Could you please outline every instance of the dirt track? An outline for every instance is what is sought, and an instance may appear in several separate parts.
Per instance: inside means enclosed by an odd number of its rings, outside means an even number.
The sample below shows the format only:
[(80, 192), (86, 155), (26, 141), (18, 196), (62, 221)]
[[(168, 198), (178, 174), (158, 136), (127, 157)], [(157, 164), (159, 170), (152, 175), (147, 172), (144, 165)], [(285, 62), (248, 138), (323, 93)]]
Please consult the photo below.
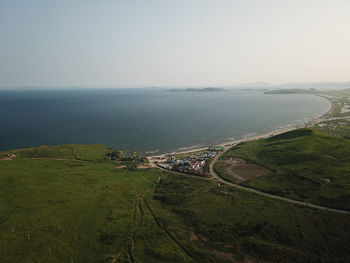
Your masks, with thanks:
[(327, 211), (341, 213), (350, 215), (350, 211), (338, 209), (331, 208), (313, 204), (301, 201), (299, 201), (271, 194), (254, 189), (240, 185), (233, 183), (227, 181), (222, 178), (216, 173), (214, 168), (215, 164), (222, 155), (232, 147), (227, 147), (224, 151), (218, 154), (211, 163), (209, 167), (211, 176), (212, 179), (239, 189), (247, 191), (264, 196), (275, 199), (280, 200), (299, 205)]

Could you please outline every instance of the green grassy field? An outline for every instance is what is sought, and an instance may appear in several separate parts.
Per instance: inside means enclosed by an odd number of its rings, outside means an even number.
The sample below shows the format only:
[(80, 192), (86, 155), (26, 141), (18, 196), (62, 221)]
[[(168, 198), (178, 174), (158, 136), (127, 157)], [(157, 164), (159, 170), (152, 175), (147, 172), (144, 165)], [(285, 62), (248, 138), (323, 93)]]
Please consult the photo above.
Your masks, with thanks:
[(86, 161), (77, 160), (70, 150), (72, 146), (63, 145), (52, 147), (47, 146), (16, 151), (17, 157), (10, 161), (0, 161), (0, 262), (12, 263), (16, 262), (74, 262), (264, 262), (350, 262), (350, 217), (346, 215), (319, 211), (271, 199), (215, 183), (211, 180), (173, 174), (156, 169), (117, 169), (114, 162), (104, 158), (109, 148), (104, 146), (73, 146), (73, 153)]
[[(37, 147), (30, 148), (20, 149), (13, 151), (21, 158), (47, 158), (70, 159), (91, 161), (106, 160), (106, 154), (112, 151), (111, 148), (104, 145), (95, 144), (93, 145), (76, 145), (72, 144), (70, 145), (66, 145), (56, 146), (49, 146), (45, 145)], [(0, 156), (9, 152), (7, 151), (3, 152), (0, 152)]]
[[(331, 207), (350, 210), (350, 140), (325, 135), (310, 129), (299, 129), (267, 139), (244, 143), (239, 145), (226, 153), (222, 158), (239, 157), (261, 165), (273, 171), (271, 174), (267, 175), (244, 182), (245, 185), (279, 195), (323, 205)], [(219, 161), (214, 169), (224, 178), (232, 181), (232, 178), (228, 176)]]
[(227, 186), (218, 184), (211, 181), (185, 177), (178, 175), (166, 175), (156, 189), (154, 198), (160, 202), (161, 208), (157, 213), (162, 216), (163, 220), (167, 219), (163, 225), (176, 235), (176, 237), (189, 247), (190, 254), (199, 262), (261, 262), (256, 259), (268, 262), (345, 262), (350, 259), (348, 230), (350, 216), (318, 211), (263, 197)]

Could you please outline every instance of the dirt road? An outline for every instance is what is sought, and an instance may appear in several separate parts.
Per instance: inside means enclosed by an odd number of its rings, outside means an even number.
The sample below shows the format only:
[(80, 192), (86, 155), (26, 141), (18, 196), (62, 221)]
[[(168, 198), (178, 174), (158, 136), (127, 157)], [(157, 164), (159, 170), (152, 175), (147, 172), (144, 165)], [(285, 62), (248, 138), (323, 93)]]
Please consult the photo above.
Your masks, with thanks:
[(275, 199), (284, 201), (295, 204), (313, 208), (323, 210), (340, 213), (346, 214), (350, 214), (350, 211), (343, 210), (339, 209), (330, 208), (301, 201), (296, 201), (298, 200), (291, 199), (284, 197), (271, 194), (247, 187), (230, 182), (229, 182), (225, 180), (216, 173), (214, 168), (215, 164), (222, 155), (227, 151), (233, 147), (227, 147), (224, 151), (220, 153), (214, 158), (209, 167), (211, 176), (212, 176), (212, 179), (217, 181), (234, 187), (243, 190), (247, 191), (264, 196)]

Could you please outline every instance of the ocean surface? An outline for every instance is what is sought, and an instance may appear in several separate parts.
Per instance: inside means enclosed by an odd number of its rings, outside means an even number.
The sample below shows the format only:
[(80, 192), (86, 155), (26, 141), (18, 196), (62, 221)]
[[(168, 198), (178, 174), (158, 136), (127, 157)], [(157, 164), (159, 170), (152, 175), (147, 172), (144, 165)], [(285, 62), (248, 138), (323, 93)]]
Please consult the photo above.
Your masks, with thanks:
[(145, 153), (160, 153), (212, 145), (271, 131), (280, 128), (299, 123), (318, 116), (327, 111), (330, 105), (327, 100), (316, 96), (298, 94), (280, 95), (269, 95), (259, 91), (192, 92), (169, 92), (162, 89), (88, 89), (82, 90), (24, 90), (0, 91), (0, 150), (5, 150), (43, 145), (76, 144), (105, 144), (117, 149), (133, 149)]

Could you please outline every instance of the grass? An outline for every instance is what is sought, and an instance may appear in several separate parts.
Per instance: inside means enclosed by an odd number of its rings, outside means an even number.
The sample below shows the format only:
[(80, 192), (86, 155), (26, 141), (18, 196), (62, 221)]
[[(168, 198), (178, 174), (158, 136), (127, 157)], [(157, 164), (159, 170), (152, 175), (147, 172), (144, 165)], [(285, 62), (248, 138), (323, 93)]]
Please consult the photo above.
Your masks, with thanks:
[(68, 147), (64, 146), (48, 146), (44, 145), (42, 146), (36, 147), (17, 150), (13, 151), (18, 155), (19, 158), (55, 158), (70, 159), (74, 159), (74, 155), (72, 153), (72, 149)]
[(112, 151), (112, 148), (108, 147), (104, 145), (95, 144), (93, 145), (71, 145), (49, 146), (45, 145), (36, 147), (21, 149), (10, 151), (0, 152), (0, 155), (4, 155), (10, 152), (13, 152), (17, 154), (19, 158), (46, 158), (69, 159), (82, 160), (91, 161), (106, 160), (106, 154)]
[[(71, 256), (75, 262), (93, 262), (118, 253), (128, 235), (132, 227), (134, 203), (139, 197), (152, 188), (159, 175), (158, 171), (145, 170), (141, 171), (135, 171), (124, 169), (115, 170), (110, 163), (104, 164), (96, 164), (49, 160), (36, 160), (21, 159), (12, 161), (1, 162), (0, 192), (1, 208), (0, 232), (2, 233), (0, 241), (1, 247), (0, 258), (6, 258), (8, 262), (69, 262)], [(29, 234), (31, 240), (27, 240)]]
[[(66, 145), (59, 147), (42, 147), (23, 150), (18, 150), (18, 157), (11, 161), (0, 161), (0, 254), (1, 262), (11, 263), (18, 262), (72, 262), (76, 263), (83, 262), (223, 262), (259, 262), (263, 260), (271, 262), (348, 262), (350, 258), (350, 216), (319, 211), (259, 196), (215, 183), (207, 179), (178, 175), (156, 169), (116, 169), (114, 163), (108, 160), (100, 161), (104, 150), (94, 152), (95, 146), (73, 147), (73, 151), (90, 162), (76, 162), (70, 154)], [(73, 160), (36, 159), (32, 156), (40, 158), (70, 158)]]
[[(166, 175), (157, 187), (154, 199), (160, 203), (160, 208), (156, 209), (158, 216), (163, 219), (163, 225), (188, 247), (191, 254), (199, 262), (224, 262), (229, 259), (238, 262), (244, 259), (254, 258), (251, 262), (255, 262), (256, 258), (272, 262), (346, 262), (349, 258), (349, 239), (346, 232), (350, 222), (348, 215), (332, 214), (293, 205), (285, 202), (273, 200), (223, 185), (219, 186), (214, 182), (207, 180), (202, 180), (175, 175)], [(190, 241), (191, 232), (195, 234), (198, 239)], [(226, 254), (226, 257), (217, 256)]]
[(95, 144), (93, 145), (64, 145), (64, 147), (67, 147), (71, 149), (73, 154), (74, 154), (75, 158), (83, 160), (95, 161), (96, 160), (104, 160), (106, 157), (107, 153), (111, 152), (112, 150), (113, 149), (105, 145)]
[[(325, 135), (310, 129), (301, 129), (289, 132), (267, 139), (244, 143), (239, 145), (226, 153), (222, 158), (239, 157), (251, 162), (262, 165), (273, 171), (271, 174), (243, 182), (245, 185), (275, 194), (301, 200), (332, 207), (350, 210), (350, 141), (342, 138), (332, 137)], [(227, 175), (219, 161), (215, 168), (222, 177), (228, 180), (233, 180)]]

